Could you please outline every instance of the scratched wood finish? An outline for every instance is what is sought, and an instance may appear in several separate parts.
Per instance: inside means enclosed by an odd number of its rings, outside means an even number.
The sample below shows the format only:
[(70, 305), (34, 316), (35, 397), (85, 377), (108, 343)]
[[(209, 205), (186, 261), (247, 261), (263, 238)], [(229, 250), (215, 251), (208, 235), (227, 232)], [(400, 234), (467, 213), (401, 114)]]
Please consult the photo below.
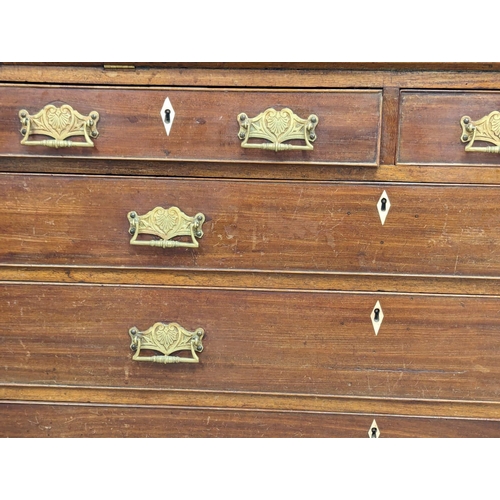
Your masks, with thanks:
[(391, 165), (395, 163), (395, 156), (398, 138), (397, 136), (399, 116), (399, 105), (400, 89), (397, 87), (386, 87), (383, 91), (383, 115), (381, 137), (381, 156), (380, 163)]
[[(373, 90), (361, 91), (244, 91), (232, 89), (151, 89), (0, 86), (0, 156), (69, 157), (139, 159), (282, 163), (352, 164), (374, 166), (378, 165), (380, 119), (382, 92)], [(32, 116), (49, 103), (66, 103), (85, 115), (96, 109), (100, 115), (98, 129), (100, 134), (93, 148), (51, 148), (21, 145), (19, 110), (26, 109)], [(319, 119), (313, 151), (295, 151), (277, 152), (242, 148), (238, 137), (239, 127), (237, 115), (243, 112), (252, 118), (271, 107), (278, 109), (288, 107), (303, 119), (315, 113)], [(160, 112), (168, 96), (175, 112), (170, 135), (167, 136)]]
[[(385, 437), (499, 437), (499, 314), (499, 212), (500, 166), (497, 155), (464, 153), (459, 122), (464, 113), (476, 119), (498, 108), (499, 63), (412, 64), (374, 63), (194, 63), (140, 64), (128, 71), (102, 69), (102, 65), (26, 64), (0, 65), (0, 90), (0, 171), (21, 173), (96, 174), (100, 177), (44, 176), (1, 176), (4, 214), (0, 253), (0, 279), (39, 283), (3, 283), (1, 327), (0, 428), (1, 436), (144, 436), (145, 427), (153, 437), (294, 437), (365, 437), (374, 417)], [(20, 146), (18, 109), (32, 105), (13, 101), (24, 95), (37, 96), (39, 109), (63, 95), (76, 97), (69, 105), (93, 108), (97, 95), (101, 108), (100, 135), (93, 150), (46, 150)], [(261, 98), (271, 96), (277, 108), (283, 97), (295, 99), (289, 107), (319, 114), (320, 122), (314, 151), (294, 155), (241, 150), (236, 115), (247, 101), (260, 113)], [(154, 249), (134, 249), (128, 242), (126, 211), (145, 211), (167, 202), (208, 216), (200, 249), (156, 254)], [(207, 332), (200, 365), (149, 365), (132, 362), (127, 331), (133, 325), (146, 329), (156, 321), (179, 321), (187, 327), (203, 326)], [(159, 113), (168, 86), (170, 95), (184, 96), (170, 136), (166, 137)], [(374, 205), (385, 188), (392, 204), (386, 225), (381, 227)], [(385, 315), (379, 335), (375, 336), (368, 316), (379, 299)], [(358, 94), (363, 105), (340, 108), (329, 100)], [(331, 121), (308, 105), (323, 95)], [(228, 124), (217, 122), (228, 98), (234, 104)], [(349, 129), (359, 142), (338, 134)], [(118, 192), (133, 200), (133, 207), (118, 196)], [(333, 136), (343, 141), (340, 151)]]
[(381, 415), (420, 416), (443, 418), (466, 418), (482, 420), (498, 420), (500, 413), (500, 403), (488, 401), (462, 401), (441, 399), (340, 396), (323, 396), (315, 394), (297, 394), (273, 392), (212, 391), (204, 390), (160, 389), (120, 387), (113, 388), (90, 386), (34, 384), (4, 384), (0, 385), (0, 401), (18, 402), (23, 401), (37, 403), (49, 402), (53, 404), (75, 404), (146, 406), (209, 408), (239, 410), (290, 411), (325, 413), (371, 414)]
[(103, 160), (95, 159), (91, 161), (75, 158), (44, 158), (43, 162), (34, 157), (2, 157), (1, 166), (3, 172), (34, 173), (50, 173), (59, 174), (63, 173), (82, 174), (141, 176), (188, 177), (221, 179), (226, 178), (281, 180), (387, 182), (435, 183), (458, 184), (500, 184), (500, 167), (469, 166), (465, 169), (461, 166), (449, 166), (437, 169), (435, 165), (429, 166), (382, 164), (376, 168), (337, 166), (333, 168), (321, 165), (302, 164), (298, 165), (281, 164), (277, 174), (276, 165), (266, 164), (242, 164), (191, 162), (164, 162), (160, 172), (156, 161), (135, 161)]
[[(86, 438), (90, 437), (101, 438), (111, 437), (126, 438), (277, 438), (368, 438), (368, 431), (374, 419), (373, 415), (318, 414), (314, 413), (210, 410), (161, 408), (124, 407), (80, 405), (43, 405), (3, 403), (0, 407), (0, 437), (21, 437), (36, 438), (49, 437)], [(375, 416), (382, 438), (438, 437), (459, 438), (489, 438), (500, 437), (500, 420), (441, 419)]]
[[(389, 71), (464, 71), (500, 71), (500, 63), (490, 62), (423, 62), (416, 63), (400, 62), (320, 62), (316, 61), (300, 62), (238, 62), (234, 61), (226, 62), (207, 61), (203, 62), (143, 62), (80, 62), (76, 63), (68, 62), (44, 62), (43, 66), (49, 68), (62, 67), (68, 70), (78, 71), (80, 68), (91, 67), (100, 69), (114, 67), (115, 71), (128, 71), (134, 68), (138, 69), (171, 68), (196, 68), (225, 70), (234, 69), (255, 69), (266, 70), (275, 69), (288, 70), (292, 69), (299, 70), (312, 70), (317, 69), (333, 71), (344, 70), (374, 71), (378, 70)], [(31, 62), (18, 62), (10, 61), (0, 63), (0, 67), (4, 65), (6, 69), (10, 67), (36, 67), (41, 63)]]
[(235, 68), (221, 70), (200, 68), (179, 68), (175, 67), (157, 68), (138, 68), (134, 70), (107, 70), (102, 67), (54, 67), (26, 65), (10, 66), (0, 64), (0, 81), (5, 82), (18, 82), (68, 84), (83, 84), (163, 86), (208, 86), (260, 88), (266, 87), (285, 88), (356, 88), (369, 89), (386, 87), (450, 89), (498, 89), (500, 85), (500, 73), (497, 66), (491, 71), (483, 71), (484, 67), (467, 65), (468, 72), (461, 71), (464, 66), (454, 68), (447, 66), (448, 70), (444, 71), (433, 70), (425, 64), (414, 64), (402, 70), (386, 70), (380, 67), (368, 72), (363, 68), (344, 71), (339, 63), (329, 63), (329, 68), (319, 69), (300, 63), (300, 69), (291, 67), (274, 69), (262, 68), (257, 69)]
[[(289, 271), (393, 273), (470, 276), (500, 276), (500, 213), (498, 209), (499, 187), (398, 185), (390, 184), (301, 183), (204, 180), (158, 179), (0, 174), (0, 195), (3, 201), (3, 235), (0, 241), (0, 263), (6, 265), (55, 265), (154, 268), (273, 270)], [(174, 205), (190, 215), (203, 212), (207, 219), (199, 249), (163, 249), (130, 245), (128, 214), (131, 209), (143, 215), (157, 206), (168, 207)], [(381, 224), (376, 205), (385, 189), (392, 204), (385, 223)]]
[[(469, 116), (473, 122), (480, 119), (495, 111), (500, 111), (500, 93), (487, 91), (479, 92), (449, 91), (402, 91), (400, 109), (400, 132), (397, 159), (398, 164), (420, 164), (476, 166), (481, 165), (498, 167), (500, 163), (500, 158), (498, 154), (472, 152), (465, 152), (465, 143), (461, 143), (462, 129), (460, 121), (463, 116)], [(484, 146), (493, 144), (481, 142), (475, 142), (475, 146)]]
[(116, 269), (108, 268), (54, 267), (36, 267), (0, 266), (0, 281), (24, 281), (70, 283), (190, 286), (226, 287), (237, 288), (298, 289), (308, 290), (373, 291), (420, 293), (471, 294), (496, 295), (500, 288), (500, 278), (448, 276), (444, 277), (424, 275), (400, 275), (341, 273), (283, 272), (231, 271), (224, 272), (216, 271), (176, 269), (172, 270), (155, 268), (147, 269), (121, 269), (117, 274)]
[[(500, 302), (498, 297), (438, 296), (359, 293), (263, 291), (183, 288), (29, 284), (3, 284), (0, 297), (4, 306), (0, 324), (3, 368), (0, 383), (68, 385), (135, 388), (273, 392), (309, 394), (498, 401), (500, 396), (500, 368), (497, 361), (500, 354)], [(128, 330), (133, 326), (144, 331), (158, 321), (179, 323), (188, 329), (205, 328), (206, 336), (200, 364), (160, 365), (133, 361)], [(369, 316), (378, 299), (385, 317), (376, 337)]]

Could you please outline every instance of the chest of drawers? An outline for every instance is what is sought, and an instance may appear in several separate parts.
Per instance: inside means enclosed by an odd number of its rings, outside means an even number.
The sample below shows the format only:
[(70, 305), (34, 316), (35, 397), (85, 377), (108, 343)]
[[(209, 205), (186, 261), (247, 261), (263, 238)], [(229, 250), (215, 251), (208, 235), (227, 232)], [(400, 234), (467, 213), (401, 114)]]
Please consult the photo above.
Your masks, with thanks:
[(323, 437), (500, 436), (500, 209), (500, 157), (492, 152), (500, 139), (494, 112), (500, 109), (500, 75), (495, 68), (412, 67), (392, 65), (341, 67), (309, 64), (303, 68), (232, 65), (162, 65), (108, 70), (101, 67), (0, 65), (0, 189), (3, 211), (0, 263), (2, 374), (0, 381), (0, 436), (297, 436)]

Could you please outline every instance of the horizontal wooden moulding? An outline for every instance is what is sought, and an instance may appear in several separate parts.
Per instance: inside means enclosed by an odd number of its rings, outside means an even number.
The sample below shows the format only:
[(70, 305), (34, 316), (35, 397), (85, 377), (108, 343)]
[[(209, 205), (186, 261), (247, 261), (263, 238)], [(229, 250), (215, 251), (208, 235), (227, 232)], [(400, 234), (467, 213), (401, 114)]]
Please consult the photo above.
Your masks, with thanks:
[(319, 395), (229, 391), (118, 388), (87, 386), (71, 386), (31, 384), (1, 384), (0, 389), (0, 401), (64, 404), (86, 404), (116, 406), (177, 407), (209, 408), (214, 409), (331, 413), (389, 415), (397, 415), (417, 417), (458, 418), (470, 418), (486, 420), (500, 420), (499, 403), (475, 401), (360, 397), (342, 396), (323, 396)]
[(244, 288), (326, 290), (385, 292), (433, 293), (449, 294), (498, 295), (500, 278), (486, 278), (482, 277), (462, 278), (455, 276), (437, 276), (393, 275), (329, 273), (320, 274), (299, 272), (215, 271), (147, 269), (120, 269), (119, 273), (115, 269), (99, 268), (65, 267), (28, 267), (0, 266), (0, 281), (24, 281), (101, 284), (193, 286)]
[(343, 88), (381, 88), (387, 86), (407, 88), (468, 89), (498, 89), (498, 66), (461, 66), (446, 64), (432, 67), (427, 64), (414, 63), (403, 68), (387, 67), (385, 71), (373, 66), (358, 70), (354, 67), (344, 70), (336, 70), (335, 66), (323, 65), (322, 69), (311, 67), (310, 63), (287, 63), (278, 68), (215, 68), (211, 69), (191, 67), (187, 68), (138, 68), (131, 70), (106, 70), (102, 67), (81, 67), (69, 66), (55, 67), (31, 65), (0, 65), (0, 79), (4, 82), (20, 82), (66, 84), (77, 85), (81, 84), (166, 86), (193, 86), (246, 87), (278, 87)]
[(239, 164), (204, 162), (163, 162), (160, 169), (157, 161), (133, 160), (125, 162), (117, 160), (98, 160), (88, 161), (76, 158), (47, 158), (41, 163), (39, 158), (27, 157), (2, 157), (2, 170), (6, 172), (39, 173), (66, 173), (100, 175), (109, 175), (177, 177), (194, 177), (236, 179), (279, 179), (284, 180), (386, 182), (405, 182), (431, 184), (439, 183), (450, 184), (500, 185), (500, 167), (490, 166), (486, 169), (480, 166), (463, 168), (459, 166), (446, 166), (398, 165), (388, 164), (373, 168), (353, 166), (340, 166), (333, 168), (308, 164), (295, 165), (281, 164), (278, 172), (275, 165), (267, 164)]
[[(207, 409), (137, 408), (123, 408), (86, 405), (53, 405), (0, 403), (0, 437), (123, 437), (154, 438), (225, 437), (255, 438), (272, 437), (304, 438), (351, 437), (367, 438), (373, 421), (373, 415), (356, 415), (245, 411), (211, 410)], [(500, 430), (500, 421), (465, 420), (384, 416), (376, 419), (381, 438), (398, 437), (498, 437)]]

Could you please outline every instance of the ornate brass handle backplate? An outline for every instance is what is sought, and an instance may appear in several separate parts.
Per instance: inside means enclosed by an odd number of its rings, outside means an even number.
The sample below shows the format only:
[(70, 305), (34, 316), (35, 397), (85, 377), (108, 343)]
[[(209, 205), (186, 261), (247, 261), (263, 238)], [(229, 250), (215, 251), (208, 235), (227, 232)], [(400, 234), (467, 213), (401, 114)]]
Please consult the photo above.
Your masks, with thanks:
[[(466, 152), (477, 152), (500, 153), (500, 112), (494, 111), (477, 121), (473, 121), (467, 116), (463, 116), (461, 119), (462, 132), (461, 141), (468, 144), (464, 147)], [(493, 144), (496, 146), (486, 146), (482, 147), (473, 145), (475, 140), (488, 142)]]
[[(205, 216), (201, 212), (192, 217), (188, 216), (176, 207), (171, 207), (167, 209), (161, 207), (157, 207), (144, 215), (140, 216), (134, 211), (129, 212), (127, 217), (130, 223), (129, 233), (133, 235), (129, 244), (167, 248), (179, 247), (190, 248), (195, 248), (199, 247), (199, 243), (197, 239), (203, 236), (202, 226), (205, 221)], [(137, 240), (138, 234), (147, 234), (157, 236), (161, 238), (160, 240)], [(172, 240), (172, 238), (180, 236), (186, 236), (191, 237), (191, 242)]]
[[(307, 119), (303, 119), (296, 115), (289, 108), (285, 108), (279, 111), (270, 108), (265, 111), (254, 118), (249, 118), (245, 113), (241, 113), (236, 117), (240, 126), (238, 137), (242, 140), (241, 147), (246, 148), (252, 148), (278, 151), (293, 150), (313, 150), (313, 143), (316, 139), (315, 129), (318, 123), (318, 117), (312, 113)], [(305, 140), (305, 145), (287, 144), (283, 143), (292, 139)], [(249, 143), (248, 140), (253, 138), (262, 139), (270, 141), (269, 143)]]
[[(75, 110), (69, 105), (65, 104), (58, 108), (54, 105), (50, 104), (34, 115), (30, 115), (27, 110), (19, 110), (19, 116), (22, 127), (20, 131), (23, 136), (21, 144), (29, 146), (43, 146), (57, 148), (78, 146), (79, 147), (95, 147), (91, 138), (97, 138), (99, 134), (97, 130), (97, 123), (99, 119), (99, 113), (92, 110), (88, 116), (84, 116)], [(53, 137), (50, 140), (30, 141), (29, 136), (38, 134)], [(86, 142), (80, 141), (76, 142), (65, 139), (75, 136), (83, 136)]]
[[(136, 327), (132, 327), (129, 331), (131, 342), (130, 349), (135, 352), (133, 359), (137, 361), (143, 361), (166, 364), (173, 363), (199, 363), (199, 358), (197, 354), (203, 351), (202, 339), (204, 335), (204, 329), (198, 328), (193, 332), (188, 331), (177, 323), (171, 323), (167, 324), (158, 322), (146, 330), (141, 332)], [(170, 356), (172, 353), (183, 350), (191, 351), (192, 358), (176, 356)], [(163, 355), (143, 356), (140, 355), (141, 349), (161, 352)]]

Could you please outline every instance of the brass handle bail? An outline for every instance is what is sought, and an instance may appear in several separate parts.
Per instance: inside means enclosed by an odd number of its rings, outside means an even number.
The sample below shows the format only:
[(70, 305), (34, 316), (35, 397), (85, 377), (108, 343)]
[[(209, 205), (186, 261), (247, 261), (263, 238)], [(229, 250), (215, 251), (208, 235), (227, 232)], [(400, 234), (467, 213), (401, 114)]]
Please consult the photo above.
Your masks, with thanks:
[[(189, 248), (199, 248), (199, 243), (197, 238), (201, 238), (204, 234), (202, 228), (205, 221), (205, 214), (199, 213), (192, 217), (188, 216), (176, 207), (171, 207), (167, 209), (161, 207), (157, 207), (144, 215), (140, 216), (134, 211), (129, 212), (127, 216), (130, 224), (129, 232), (132, 236), (130, 244), (135, 245), (150, 246), (164, 248), (172, 248), (176, 247)], [(160, 240), (137, 240), (138, 234), (147, 234), (160, 237)], [(192, 239), (189, 241), (180, 241), (171, 239), (180, 236), (187, 236)]]
[[(259, 149), (279, 151), (294, 150), (313, 150), (313, 143), (316, 139), (316, 134), (315, 129), (318, 123), (318, 117), (312, 113), (307, 119), (303, 119), (296, 115), (291, 109), (287, 108), (278, 111), (272, 108), (268, 109), (254, 118), (250, 118), (244, 113), (238, 114), (237, 121), (240, 126), (238, 137), (242, 140), (241, 147)], [(282, 143), (293, 139), (304, 140), (306, 145), (286, 144)], [(256, 138), (271, 141), (268, 143), (249, 143), (248, 140)]]
[[(167, 323), (158, 322), (145, 331), (139, 331), (135, 326), (128, 331), (131, 339), (130, 349), (135, 352), (132, 360), (165, 364), (178, 363), (199, 363), (198, 353), (203, 352), (203, 346), (202, 341), (205, 332), (201, 327), (192, 332), (185, 329), (177, 323)], [(191, 351), (192, 358), (176, 356), (171, 356), (170, 354), (183, 350)], [(163, 355), (143, 356), (140, 355), (141, 349), (161, 352)]]
[[(93, 139), (98, 138), (97, 123), (99, 120), (99, 113), (96, 111), (91, 111), (89, 115), (85, 116), (73, 109), (70, 105), (66, 104), (59, 107), (49, 104), (36, 114), (31, 116), (26, 109), (19, 110), (19, 117), (22, 127), (20, 131), (23, 136), (21, 144), (29, 146), (43, 146), (55, 148), (72, 147), (76, 146), (81, 147), (94, 147)], [(37, 141), (33, 140), (29, 140), (30, 135), (45, 135), (51, 137), (52, 139), (41, 140)], [(66, 139), (75, 136), (84, 136), (85, 142), (79, 141), (77, 142)]]
[[(462, 132), (461, 139), (462, 143), (466, 143), (465, 152), (475, 152), (500, 153), (500, 112), (494, 111), (477, 121), (472, 121), (469, 116), (463, 116), (460, 121), (462, 128)], [(488, 142), (494, 144), (494, 146), (474, 146), (475, 140)]]

